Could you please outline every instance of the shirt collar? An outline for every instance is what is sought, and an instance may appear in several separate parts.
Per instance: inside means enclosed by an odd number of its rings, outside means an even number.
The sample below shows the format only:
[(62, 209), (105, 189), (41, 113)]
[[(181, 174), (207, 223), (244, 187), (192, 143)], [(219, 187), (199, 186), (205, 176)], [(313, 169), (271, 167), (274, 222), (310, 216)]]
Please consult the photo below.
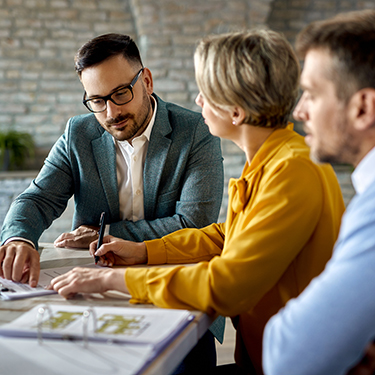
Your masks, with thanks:
[(357, 194), (361, 194), (367, 190), (367, 189), (375, 180), (374, 166), (375, 162), (375, 146), (361, 161), (356, 168), (352, 174), (351, 178), (352, 180), (353, 186)]

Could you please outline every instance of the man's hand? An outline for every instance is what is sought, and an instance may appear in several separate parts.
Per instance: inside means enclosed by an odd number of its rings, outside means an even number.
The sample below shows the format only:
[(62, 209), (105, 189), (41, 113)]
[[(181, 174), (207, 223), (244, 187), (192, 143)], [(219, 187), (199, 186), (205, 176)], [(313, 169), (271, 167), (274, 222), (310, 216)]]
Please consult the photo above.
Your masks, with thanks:
[(100, 228), (90, 226), (82, 225), (73, 231), (68, 233), (64, 233), (59, 236), (54, 242), (54, 247), (59, 247), (88, 249), (91, 242), (98, 239), (98, 229)]
[(93, 269), (77, 267), (67, 273), (54, 278), (51, 282), (49, 289), (52, 289), (56, 291), (65, 298), (69, 298), (78, 293), (102, 293), (109, 290), (115, 290), (128, 293), (127, 287), (126, 287), (124, 274), (126, 270), (122, 269)]
[(7, 244), (0, 247), (0, 276), (6, 279), (24, 283), (28, 282), (31, 287), (36, 287), (39, 279), (40, 265), (40, 256), (36, 249), (26, 242), (22, 241), (12, 241)]
[(346, 374), (348, 375), (373, 375), (375, 372), (375, 343), (373, 342), (368, 345), (368, 346), (361, 361)]
[(130, 265), (147, 263), (147, 250), (144, 242), (133, 242), (124, 240), (111, 236), (104, 237), (102, 246), (96, 251), (98, 241), (91, 242), (89, 250), (91, 255), (100, 257), (99, 264), (104, 266), (123, 265)]

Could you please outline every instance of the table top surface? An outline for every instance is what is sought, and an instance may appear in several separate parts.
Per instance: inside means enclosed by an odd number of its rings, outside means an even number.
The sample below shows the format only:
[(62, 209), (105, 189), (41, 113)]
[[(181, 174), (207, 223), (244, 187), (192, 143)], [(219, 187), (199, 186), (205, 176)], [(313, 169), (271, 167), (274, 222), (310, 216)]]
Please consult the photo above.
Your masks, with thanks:
[[(10, 322), (35, 306), (41, 304), (67, 304), (97, 306), (114, 306), (134, 308), (157, 308), (152, 305), (131, 304), (129, 301), (130, 296), (122, 293), (110, 291), (102, 294), (90, 294), (78, 295), (72, 299), (66, 300), (58, 294), (8, 301), (0, 301), (0, 325)], [(172, 372), (185, 356), (195, 345), (201, 336), (206, 332), (212, 321), (207, 315), (199, 311), (194, 311), (195, 318), (193, 322), (184, 329), (180, 334), (153, 362), (142, 374), (165, 375)], [(55, 248), (52, 244), (40, 243), (40, 259), (41, 269), (55, 268), (60, 267), (86, 265), (94, 260), (87, 250), (80, 250), (60, 248)]]

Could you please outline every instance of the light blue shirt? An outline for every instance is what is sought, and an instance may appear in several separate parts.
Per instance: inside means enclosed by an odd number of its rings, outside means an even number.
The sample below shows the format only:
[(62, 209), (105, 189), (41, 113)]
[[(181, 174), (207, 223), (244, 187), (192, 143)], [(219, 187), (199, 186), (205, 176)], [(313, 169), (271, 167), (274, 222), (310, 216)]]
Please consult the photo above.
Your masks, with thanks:
[(292, 300), (269, 321), (265, 329), (263, 340), (263, 367), (266, 375), (343, 375), (362, 358), (369, 342), (375, 338), (375, 148), (366, 155), (351, 176), (356, 193), (343, 216), (339, 236), (334, 249), (334, 253), (323, 272), (313, 280), (298, 298)]
[(365, 192), (375, 180), (375, 172), (374, 168), (375, 162), (375, 146), (365, 157), (358, 165), (351, 177), (354, 189), (355, 189), (357, 194), (361, 194)]

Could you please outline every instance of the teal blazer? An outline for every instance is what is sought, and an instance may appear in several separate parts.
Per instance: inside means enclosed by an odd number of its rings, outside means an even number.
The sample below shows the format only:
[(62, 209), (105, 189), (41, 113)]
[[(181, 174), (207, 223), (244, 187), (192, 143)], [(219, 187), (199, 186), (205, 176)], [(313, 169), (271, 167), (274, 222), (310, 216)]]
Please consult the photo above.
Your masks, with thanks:
[(52, 148), (39, 174), (27, 189), (13, 202), (5, 219), (1, 233), (1, 244), (10, 237), (17, 236), (29, 239), (38, 247), (38, 240), (41, 235), (64, 211), (70, 198), (74, 195), (75, 209), (72, 225), (72, 230), (83, 224), (98, 226), (101, 212), (106, 212), (107, 223), (110, 223), (110, 234), (125, 239), (139, 241), (154, 239), (185, 227), (203, 227), (217, 220), (221, 204), (223, 191), (223, 169), (220, 140), (211, 135), (200, 114), (163, 101), (155, 95), (158, 104), (155, 122), (150, 138), (144, 169), (144, 211), (145, 219), (136, 222), (120, 220), (119, 207), (119, 197), (116, 170), (116, 152), (112, 136), (101, 127), (92, 113), (74, 117), (68, 121), (65, 131)]

